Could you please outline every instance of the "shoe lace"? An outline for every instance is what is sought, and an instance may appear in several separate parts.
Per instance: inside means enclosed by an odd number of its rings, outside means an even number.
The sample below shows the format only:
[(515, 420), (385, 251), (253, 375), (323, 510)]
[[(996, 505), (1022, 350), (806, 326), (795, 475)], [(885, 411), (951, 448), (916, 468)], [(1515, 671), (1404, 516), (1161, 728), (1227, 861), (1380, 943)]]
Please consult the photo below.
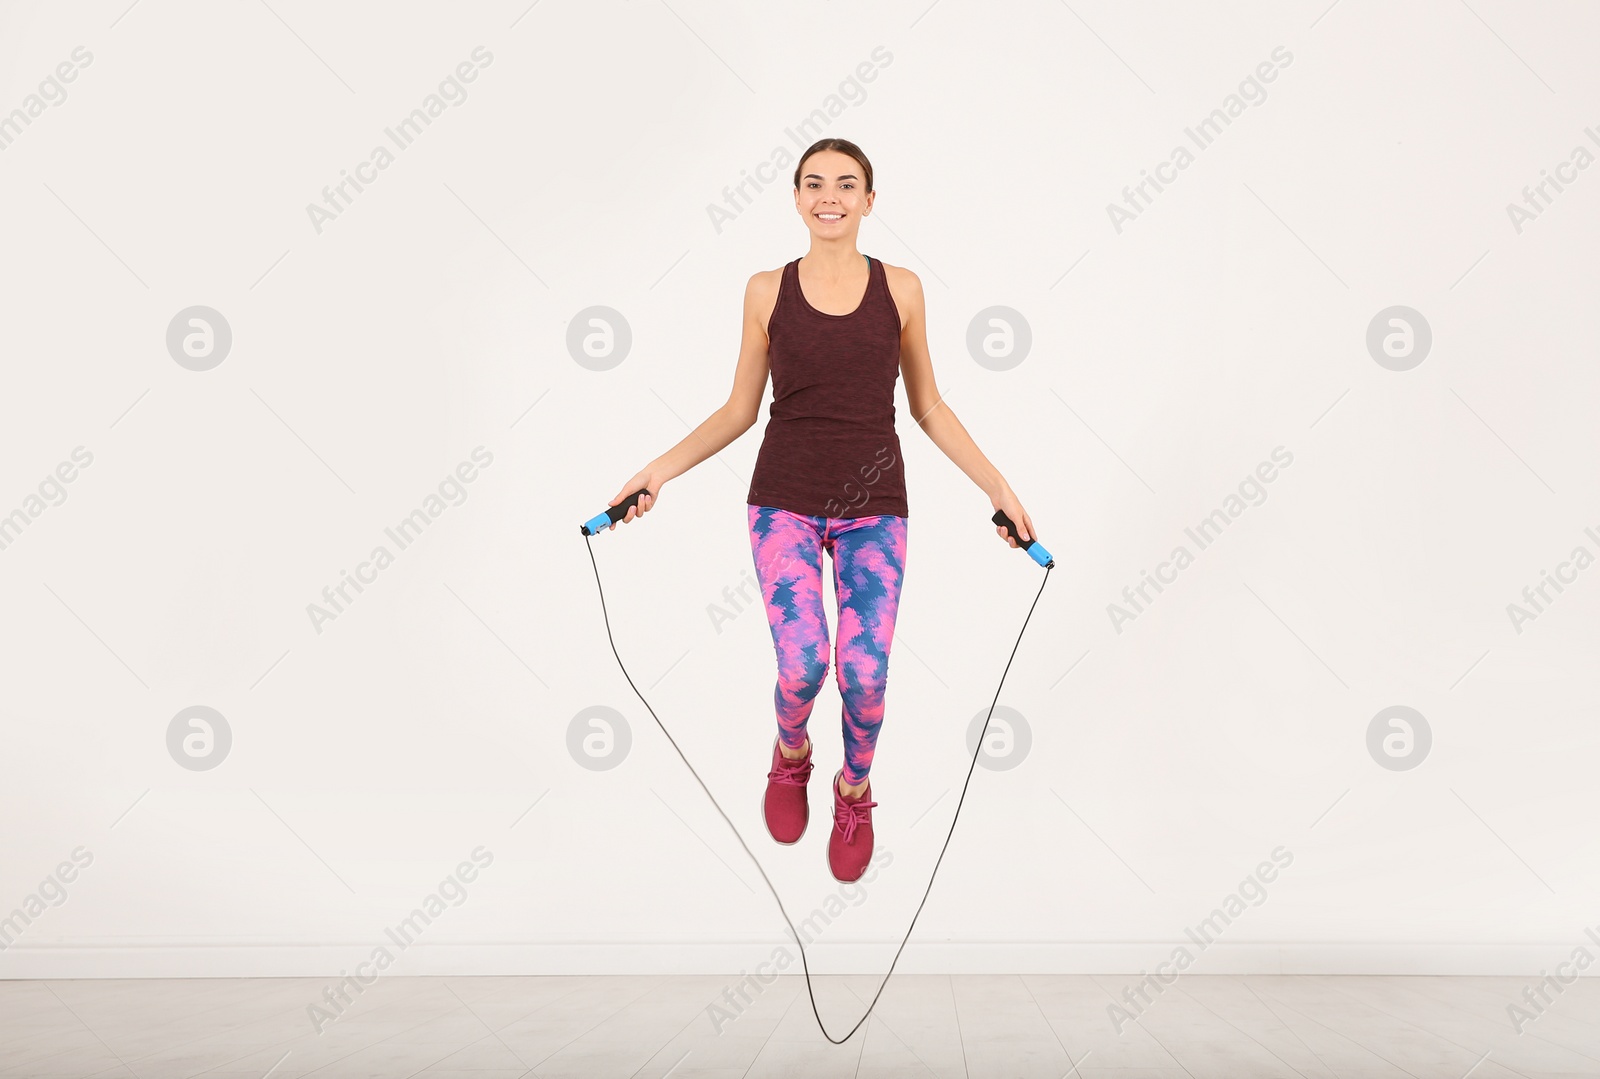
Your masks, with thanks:
[(781, 753), (778, 766), (768, 773), (768, 779), (774, 782), (802, 786), (806, 785), (814, 765), (809, 757), (796, 759), (784, 757)]
[(836, 826), (840, 829), (845, 842), (850, 843), (858, 826), (864, 824), (870, 824), (870, 809), (879, 804), (875, 801), (865, 800), (854, 802), (838, 800), (835, 818)]

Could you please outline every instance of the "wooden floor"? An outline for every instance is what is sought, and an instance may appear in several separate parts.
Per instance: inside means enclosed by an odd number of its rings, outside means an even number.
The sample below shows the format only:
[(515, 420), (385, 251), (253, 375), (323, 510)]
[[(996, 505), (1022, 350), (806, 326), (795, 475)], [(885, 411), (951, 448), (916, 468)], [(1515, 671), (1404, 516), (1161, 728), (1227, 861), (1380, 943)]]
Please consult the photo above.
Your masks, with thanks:
[[(380, 977), (349, 1004), (329, 1009), (326, 1028), (317, 1033), (308, 1009), (322, 1001), (326, 979), (88, 980), (0, 982), (0, 1078), (131, 1076), (138, 1079), (458, 1076), (480, 1079), (607, 1077), (638, 1079), (768, 1079), (772, 1077), (1134, 1079), (1293, 1077), (1486, 1079), (1600, 1076), (1600, 994), (1594, 978), (1579, 978), (1536, 1011), (1522, 996), (1532, 977), (1183, 976), (1133, 1007), (1120, 1033), (1107, 1010), (1139, 976), (917, 975), (895, 974), (868, 1022), (842, 1045), (830, 1044), (818, 1029), (802, 977), (785, 975), (764, 988), (748, 982), (745, 1002), (722, 977)], [(817, 1007), (835, 1039), (854, 1027), (879, 984), (879, 976), (816, 978)], [(1519, 1034), (1508, 1008), (1519, 1003), (1528, 1016)]]

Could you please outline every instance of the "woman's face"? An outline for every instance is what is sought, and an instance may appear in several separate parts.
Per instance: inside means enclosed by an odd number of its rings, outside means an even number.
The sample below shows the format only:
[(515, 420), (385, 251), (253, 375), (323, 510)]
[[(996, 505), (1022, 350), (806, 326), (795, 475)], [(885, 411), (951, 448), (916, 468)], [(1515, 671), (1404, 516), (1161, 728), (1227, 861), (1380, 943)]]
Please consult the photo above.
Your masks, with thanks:
[(873, 195), (865, 192), (865, 178), (859, 163), (853, 158), (840, 152), (828, 150), (815, 153), (803, 162), (796, 199), (797, 209), (815, 237), (822, 239), (842, 239), (856, 235), (861, 217), (872, 207)]

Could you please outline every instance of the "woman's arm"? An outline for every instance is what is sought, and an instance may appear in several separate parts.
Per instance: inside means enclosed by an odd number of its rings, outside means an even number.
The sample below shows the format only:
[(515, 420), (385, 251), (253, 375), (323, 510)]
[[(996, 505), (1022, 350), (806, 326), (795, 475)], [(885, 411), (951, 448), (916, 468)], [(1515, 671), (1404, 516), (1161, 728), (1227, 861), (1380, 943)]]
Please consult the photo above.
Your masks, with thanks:
[(732, 389), (728, 400), (679, 442), (631, 478), (608, 504), (617, 505), (635, 491), (645, 487), (652, 493), (641, 498), (620, 523), (625, 523), (652, 509), (664, 483), (683, 474), (732, 443), (756, 422), (769, 375), (768, 342), (764, 318), (774, 305), (778, 271), (762, 271), (752, 275), (747, 284), (743, 305), (741, 345)]
[[(1017, 524), (1023, 541), (1037, 537), (1032, 522), (1002, 474), (986, 457), (940, 393), (936, 383), (926, 336), (924, 296), (919, 276), (904, 267), (887, 267), (894, 285), (893, 294), (897, 305), (907, 316), (901, 335), (901, 371), (914, 419), (935, 444), (989, 497), (994, 508), (1002, 510)], [(997, 524), (996, 531), (1014, 547), (1021, 546)]]
[(772, 306), (765, 279), (770, 270), (752, 275), (747, 284), (743, 305), (741, 345), (729, 399), (680, 442), (652, 462), (668, 479), (676, 478), (725, 448), (744, 433), (756, 422), (769, 375), (769, 353), (763, 311)]

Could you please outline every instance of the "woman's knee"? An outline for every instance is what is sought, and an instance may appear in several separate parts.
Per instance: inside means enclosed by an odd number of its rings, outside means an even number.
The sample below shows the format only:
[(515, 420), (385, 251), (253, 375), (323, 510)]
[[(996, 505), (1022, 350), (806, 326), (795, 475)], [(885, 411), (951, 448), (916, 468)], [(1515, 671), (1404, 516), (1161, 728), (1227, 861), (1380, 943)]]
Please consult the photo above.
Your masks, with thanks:
[(810, 700), (818, 694), (826, 680), (829, 665), (827, 659), (807, 658), (785, 665), (781, 672), (780, 679), (785, 692), (800, 700)]
[(849, 705), (852, 713), (859, 715), (876, 713), (882, 709), (887, 687), (886, 664), (866, 664), (859, 666), (851, 664), (848, 673), (842, 664), (836, 671), (836, 681), (842, 700)]

